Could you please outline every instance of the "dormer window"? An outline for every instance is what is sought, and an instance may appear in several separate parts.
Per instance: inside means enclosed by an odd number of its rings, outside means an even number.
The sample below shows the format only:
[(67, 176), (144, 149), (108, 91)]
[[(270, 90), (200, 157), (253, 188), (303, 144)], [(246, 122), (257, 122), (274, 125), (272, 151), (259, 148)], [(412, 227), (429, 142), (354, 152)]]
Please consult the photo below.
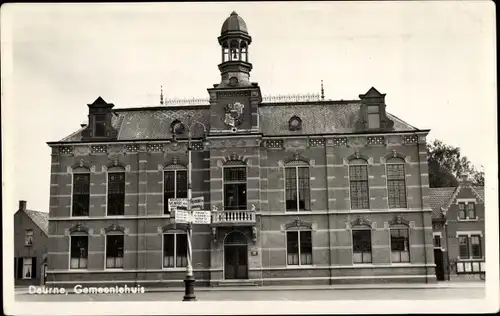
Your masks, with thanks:
[(368, 127), (371, 129), (375, 129), (380, 128), (380, 121), (379, 106), (377, 105), (370, 105), (367, 107), (368, 121)]
[(293, 116), (289, 121), (289, 130), (292, 131), (296, 131), (301, 130), (302, 126), (302, 122), (300, 118), (297, 116)]
[(178, 120), (174, 120), (171, 125), (171, 130), (172, 134), (176, 135), (180, 135), (184, 133), (185, 131), (185, 127), (183, 123), (182, 125), (182, 122)]
[(107, 115), (105, 114), (98, 114), (94, 116), (94, 136), (99, 137), (103, 137), (107, 136), (106, 133), (106, 127)]

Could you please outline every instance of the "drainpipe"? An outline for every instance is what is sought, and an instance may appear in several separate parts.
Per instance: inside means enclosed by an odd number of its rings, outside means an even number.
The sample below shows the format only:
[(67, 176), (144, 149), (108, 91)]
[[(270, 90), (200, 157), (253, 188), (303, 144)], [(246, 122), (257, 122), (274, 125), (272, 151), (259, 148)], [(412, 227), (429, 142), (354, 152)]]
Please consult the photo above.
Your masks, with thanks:
[[(139, 234), (139, 219), (136, 219), (136, 224), (137, 232), (136, 243), (137, 241), (136, 247), (137, 251), (136, 256), (136, 271), (135, 286), (138, 286), (139, 256), (140, 252), (139, 251)], [(140, 163), (139, 163), (141, 154), (140, 156), (139, 152), (138, 151), (137, 158), (137, 170), (136, 174), (137, 178), (136, 179), (137, 185), (137, 189), (140, 195), (140, 189), (139, 191), (140, 186), (139, 184), (140, 172), (139, 174), (140, 168)], [(139, 195), (137, 195), (137, 215), (139, 215), (139, 202), (140, 200)], [(163, 257), (162, 259), (162, 268), (163, 266)], [(163, 234), (162, 237), (163, 239)]]
[(445, 224), (444, 222), (445, 230), (446, 250), (447, 260), (447, 266), (446, 264), (447, 271), (448, 281), (450, 281), (450, 268), (451, 268), (449, 260), (449, 250), (448, 233), (448, 222), (445, 218)]
[[(328, 257), (329, 269), (328, 267), (329, 273), (329, 285), (332, 285), (332, 269), (331, 254), (332, 256), (331, 247), (331, 241), (330, 220), (330, 215), (329, 200), (328, 179), (328, 163), (326, 163), (325, 166), (326, 170), (325, 175), (326, 175), (325, 182), (326, 193), (327, 203), (327, 207), (328, 237), (328, 244), (329, 246)], [(325, 145), (325, 161), (328, 162), (327, 152), (327, 148)]]
[(424, 265), (425, 269), (425, 282), (427, 285), (428, 281), (428, 276), (427, 257), (427, 253), (426, 232), (425, 227), (424, 206), (423, 194), (422, 183), (421, 162), (420, 157), (420, 144), (417, 140), (417, 144), (419, 167), (419, 179), (421, 198), (421, 204), (422, 208), (421, 213), (423, 228), (424, 253), (424, 257), (425, 263)]

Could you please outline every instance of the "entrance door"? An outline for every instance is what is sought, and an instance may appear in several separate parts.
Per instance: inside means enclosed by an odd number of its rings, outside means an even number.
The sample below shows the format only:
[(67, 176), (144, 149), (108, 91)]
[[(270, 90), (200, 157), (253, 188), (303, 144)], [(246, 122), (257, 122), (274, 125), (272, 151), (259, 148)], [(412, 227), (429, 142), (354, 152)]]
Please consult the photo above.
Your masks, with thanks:
[(445, 279), (445, 268), (444, 253), (441, 249), (435, 248), (434, 251), (435, 265), (436, 265), (435, 269), (436, 277), (438, 281), (444, 281)]
[(226, 236), (224, 243), (224, 263), (225, 279), (248, 279), (248, 247), (246, 237), (240, 232), (235, 231)]

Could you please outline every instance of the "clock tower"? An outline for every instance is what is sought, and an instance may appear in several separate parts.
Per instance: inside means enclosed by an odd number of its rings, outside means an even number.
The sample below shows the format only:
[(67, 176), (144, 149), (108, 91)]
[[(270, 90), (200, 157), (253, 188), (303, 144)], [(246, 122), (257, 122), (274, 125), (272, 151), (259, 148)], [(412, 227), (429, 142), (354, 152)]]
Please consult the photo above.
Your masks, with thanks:
[(252, 65), (249, 61), (249, 49), (252, 39), (248, 32), (246, 24), (242, 18), (235, 12), (233, 11), (223, 24), (218, 41), (221, 46), (221, 56), (222, 62), (218, 66), (221, 73), (221, 82), (208, 90), (210, 97), (211, 111), (210, 128), (210, 134), (223, 133), (254, 133), (259, 131), (258, 110), (258, 106), (261, 101), (261, 93), (258, 84), (250, 82), (250, 72), (252, 69)]

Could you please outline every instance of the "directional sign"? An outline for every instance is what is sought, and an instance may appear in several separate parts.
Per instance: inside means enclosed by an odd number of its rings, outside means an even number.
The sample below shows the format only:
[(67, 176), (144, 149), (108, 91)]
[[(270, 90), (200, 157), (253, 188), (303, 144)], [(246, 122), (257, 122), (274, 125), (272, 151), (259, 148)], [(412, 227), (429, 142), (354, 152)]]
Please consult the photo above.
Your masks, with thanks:
[(187, 208), (187, 199), (183, 198), (178, 198), (180, 199), (168, 199), (168, 203), (169, 211), (171, 214), (174, 214), (177, 209), (185, 205)]
[(210, 224), (211, 220), (211, 212), (209, 211), (193, 211), (193, 223), (196, 224)]
[[(197, 197), (191, 199), (191, 210), (199, 210), (203, 209), (204, 203), (204, 197)], [(187, 199), (177, 199), (175, 200), (180, 200), (178, 204), (176, 206), (177, 209), (187, 210)]]
[(190, 217), (188, 212), (183, 210), (177, 210), (175, 213), (175, 222), (178, 223), (188, 223), (189, 221), (189, 217)]

